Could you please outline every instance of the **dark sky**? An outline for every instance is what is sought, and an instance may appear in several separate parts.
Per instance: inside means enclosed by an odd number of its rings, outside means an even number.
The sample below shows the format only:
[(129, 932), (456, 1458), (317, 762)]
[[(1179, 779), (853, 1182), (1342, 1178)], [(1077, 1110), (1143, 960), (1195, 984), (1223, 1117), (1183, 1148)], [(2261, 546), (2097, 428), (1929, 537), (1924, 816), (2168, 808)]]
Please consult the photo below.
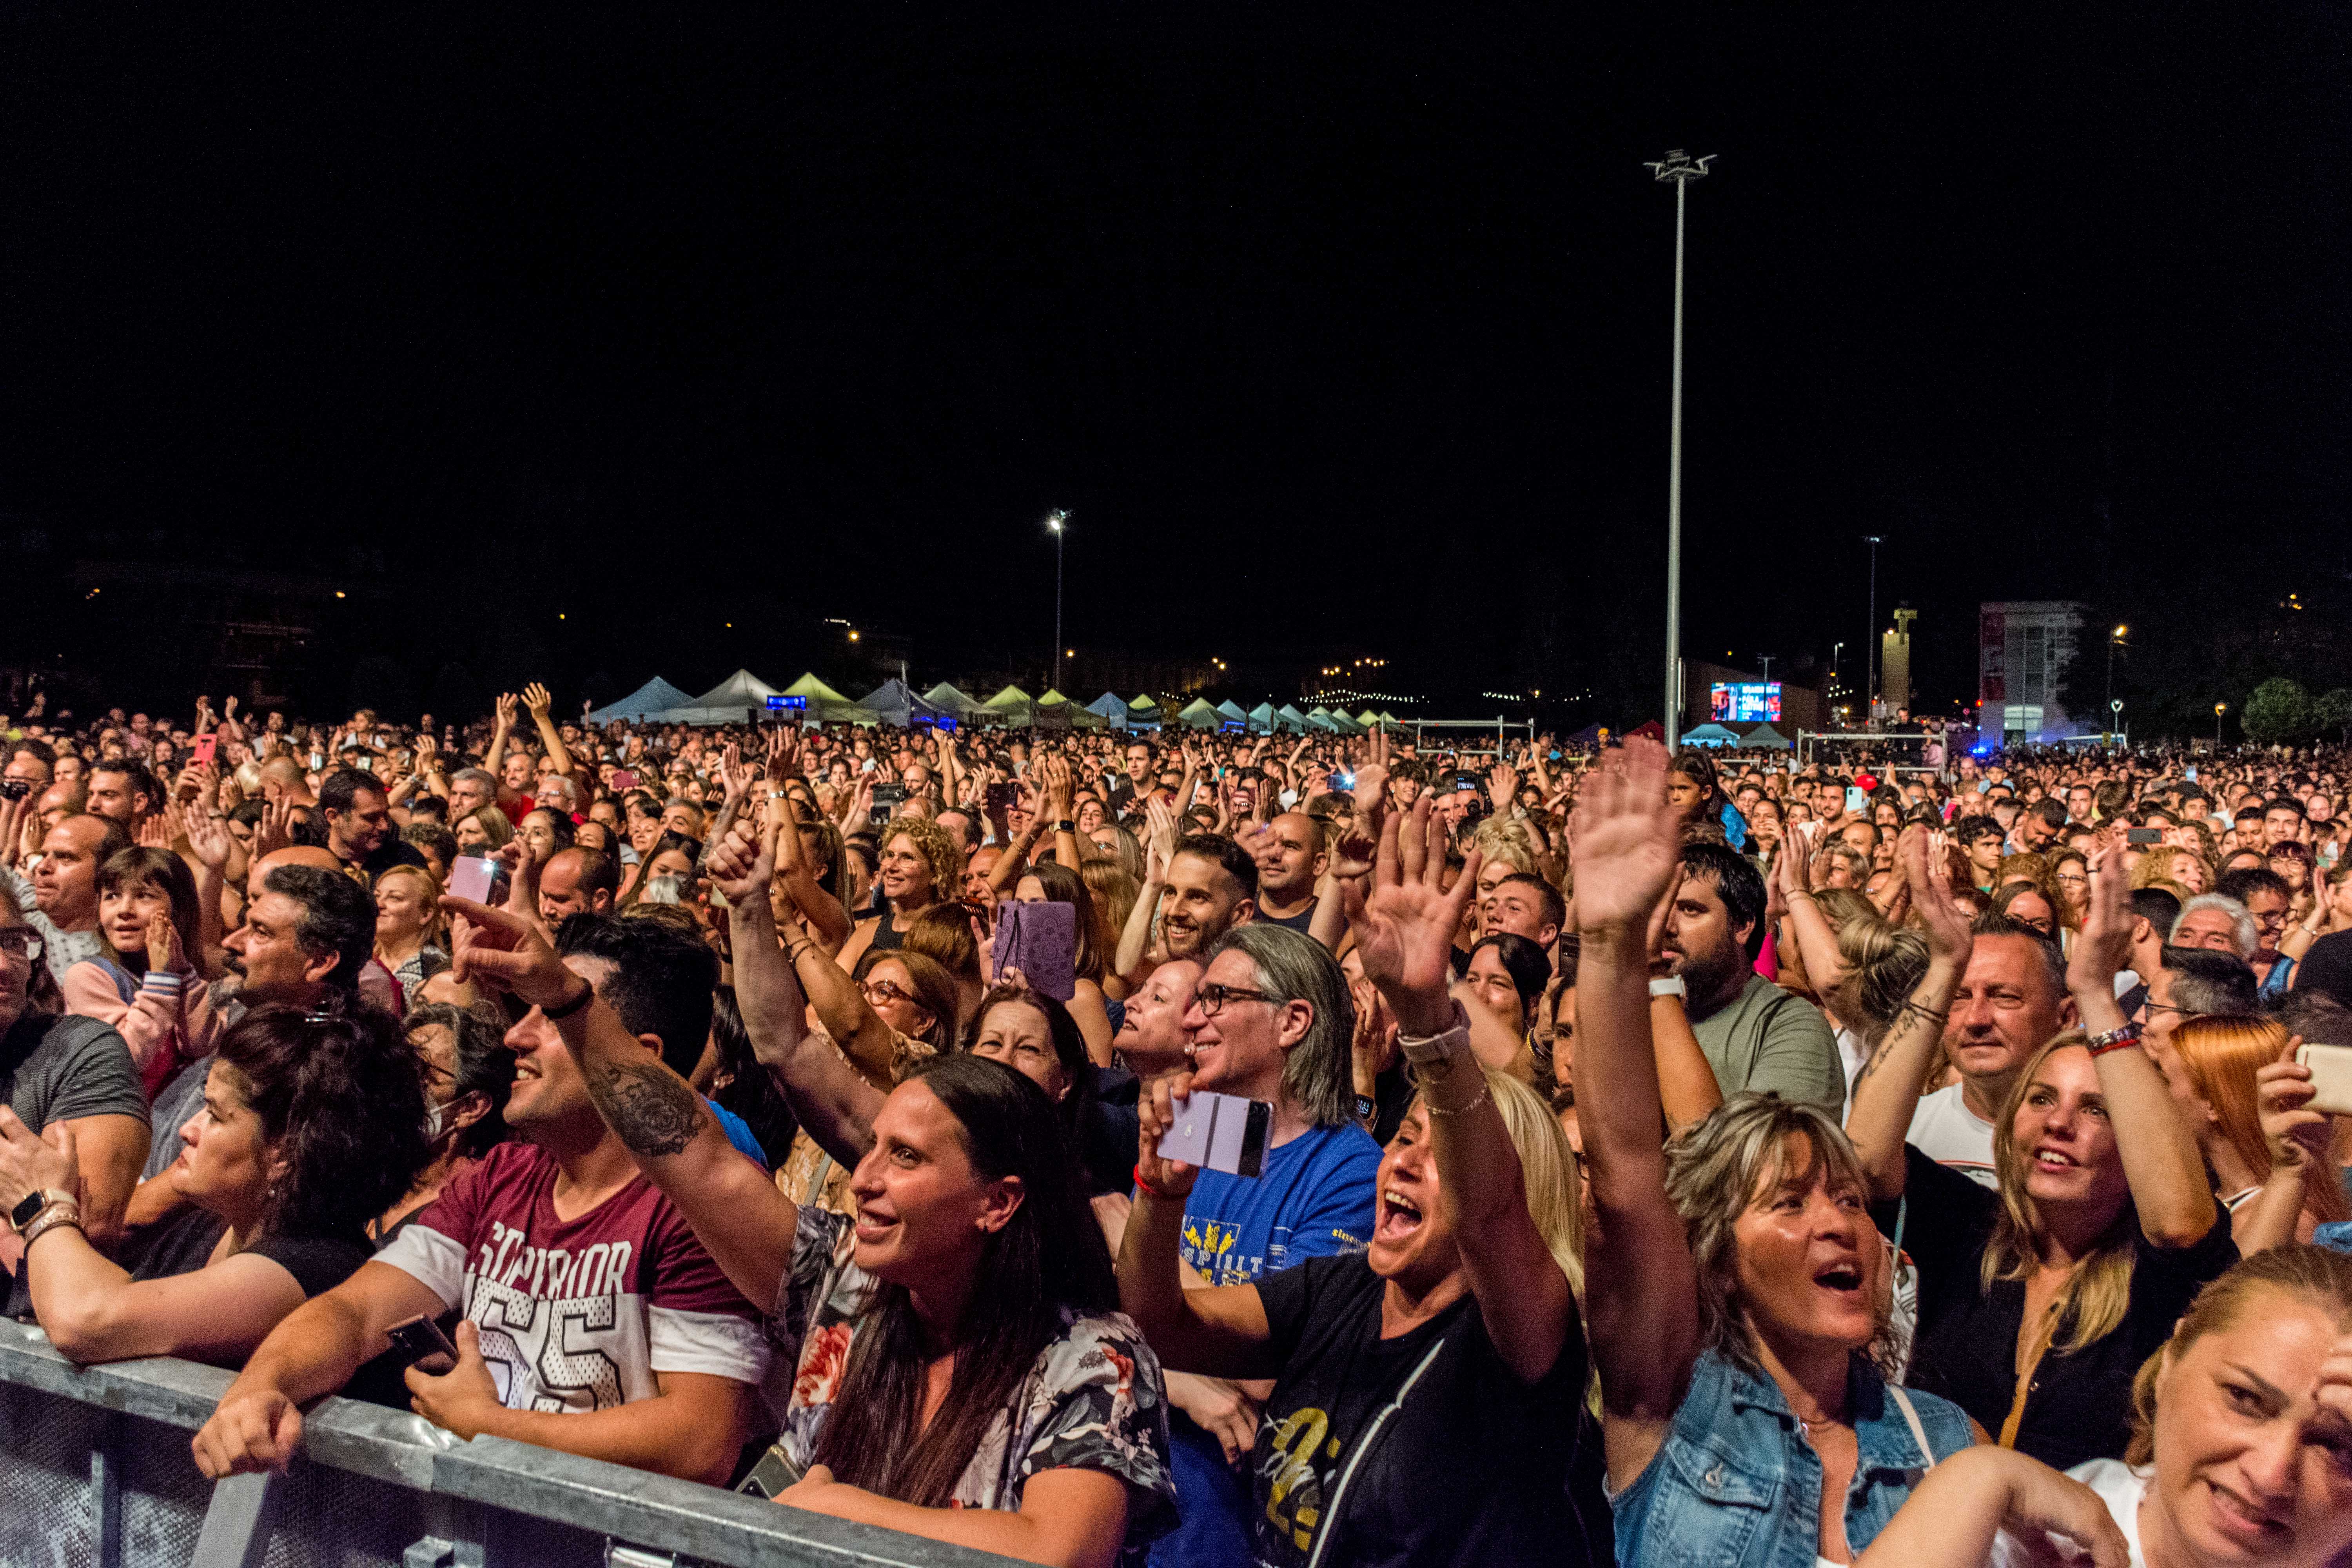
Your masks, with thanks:
[(919, 679), (1045, 652), (1053, 605), (1046, 509), (1070, 507), (1070, 642), (1234, 660), (1266, 682), (1335, 655), (1386, 655), (1397, 687), (1496, 682), (1649, 691), (1660, 615), (1673, 196), (1640, 165), (1672, 146), (1720, 156), (1692, 194), (1685, 499), (1688, 651), (1802, 658), (1866, 628), (1864, 533), (1885, 534), (1880, 601), (1919, 605), (1932, 694), (1971, 696), (1974, 602), (2095, 593), (2115, 561), (2171, 563), (2187, 592), (2255, 591), (2311, 542), (2341, 567), (2347, 449), (2347, 14), (2333, 6), (1710, 7), (674, 7), (425, 16), (409, 8), (15, 7), (0, 26), (0, 506), (66, 531), (164, 529), (176, 546), (227, 541), (331, 566), (357, 542), (436, 602), (591, 605), (615, 675), (708, 681), (761, 649), (717, 626), (763, 594), (912, 637)]

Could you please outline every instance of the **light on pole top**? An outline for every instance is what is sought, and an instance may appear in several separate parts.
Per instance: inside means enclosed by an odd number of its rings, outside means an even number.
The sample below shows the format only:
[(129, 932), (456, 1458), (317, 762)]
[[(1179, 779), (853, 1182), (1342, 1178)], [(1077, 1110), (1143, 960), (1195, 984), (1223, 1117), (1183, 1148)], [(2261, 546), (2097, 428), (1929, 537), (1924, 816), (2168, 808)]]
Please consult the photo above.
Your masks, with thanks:
[(1704, 176), (1708, 171), (1707, 166), (1718, 155), (1711, 154), (1693, 159), (1683, 149), (1669, 150), (1662, 161), (1645, 163), (1659, 182), (1685, 182)]
[(1066, 510), (1056, 509), (1047, 514), (1045, 521), (1048, 531), (1058, 534), (1062, 532), (1069, 516)]

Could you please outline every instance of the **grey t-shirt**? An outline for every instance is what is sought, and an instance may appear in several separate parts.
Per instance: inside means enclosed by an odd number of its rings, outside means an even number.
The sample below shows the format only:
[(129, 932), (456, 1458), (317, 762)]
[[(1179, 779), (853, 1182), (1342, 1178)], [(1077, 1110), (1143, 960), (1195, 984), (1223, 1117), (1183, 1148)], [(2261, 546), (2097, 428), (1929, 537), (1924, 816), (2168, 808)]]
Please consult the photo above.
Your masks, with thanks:
[(100, 1020), (72, 1015), (51, 1016), (27, 1013), (0, 1038), (0, 1095), (27, 1127), (37, 1132), (51, 1122), (106, 1114), (135, 1116), (143, 1125), (150, 1113), (136, 1067), (120, 1033)]
[(1704, 1019), (1692, 1019), (1692, 1029), (1726, 1098), (1741, 1091), (1777, 1092), (1789, 1100), (1812, 1104), (1836, 1120), (1842, 1120), (1845, 1086), (1839, 1053), (1825, 1018), (1815, 1006), (1760, 976), (1754, 974), (1730, 1004)]

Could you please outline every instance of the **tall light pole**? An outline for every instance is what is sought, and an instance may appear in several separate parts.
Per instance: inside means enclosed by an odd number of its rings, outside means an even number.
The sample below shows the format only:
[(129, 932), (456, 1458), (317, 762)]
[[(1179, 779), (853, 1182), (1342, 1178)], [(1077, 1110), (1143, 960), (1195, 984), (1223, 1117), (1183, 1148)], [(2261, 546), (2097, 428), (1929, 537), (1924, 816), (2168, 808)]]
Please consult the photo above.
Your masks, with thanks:
[(2226, 702), (2217, 702), (2214, 707), (2216, 718), (2216, 750), (2218, 753), (2222, 742), (2222, 733), (2223, 715), (2227, 706)]
[(1705, 175), (1716, 154), (1692, 159), (1682, 150), (1670, 150), (1662, 161), (1646, 163), (1659, 182), (1673, 182), (1676, 188), (1676, 212), (1670, 439), (1670, 458), (1664, 725), (1665, 744), (1670, 750), (1677, 741), (1680, 694), (1679, 658), (1680, 472), (1681, 466), (1685, 244), (1685, 215), (1688, 183)]
[(2114, 676), (2115, 656), (2117, 647), (2125, 645), (2124, 641), (2128, 630), (2127, 625), (2118, 624), (2113, 629), (2107, 640), (2106, 676), (2106, 691), (2111, 712), (2118, 710), (2114, 696)]
[(1882, 536), (1865, 536), (1870, 548), (1868, 602), (1870, 617), (1869, 637), (1865, 643), (1865, 680), (1862, 695), (1864, 700), (1866, 730), (1875, 720), (1875, 702), (1876, 658), (1880, 636), (1875, 618), (1875, 561)]
[(1063, 641), (1063, 563), (1065, 532), (1069, 515), (1066, 510), (1057, 508), (1048, 514), (1045, 522), (1056, 543), (1056, 577), (1054, 668), (1054, 689), (1058, 691), (1062, 681)]

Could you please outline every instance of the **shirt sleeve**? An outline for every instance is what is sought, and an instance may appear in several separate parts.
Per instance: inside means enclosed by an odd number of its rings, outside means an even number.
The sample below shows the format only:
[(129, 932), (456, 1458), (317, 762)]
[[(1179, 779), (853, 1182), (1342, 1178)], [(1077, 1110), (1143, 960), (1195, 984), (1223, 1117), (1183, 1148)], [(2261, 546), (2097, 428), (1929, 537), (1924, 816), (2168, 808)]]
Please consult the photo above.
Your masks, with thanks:
[(646, 1274), (650, 1368), (654, 1371), (706, 1373), (756, 1385), (764, 1380), (772, 1355), (758, 1311), (735, 1289), (674, 1207), (666, 1202), (647, 1237), (653, 1253)]
[(408, 1273), (435, 1292), (446, 1310), (457, 1310), (464, 1300), (467, 1261), (485, 1199), (485, 1177), (499, 1163), (495, 1150), (490, 1157), (472, 1166), (448, 1184), (375, 1254), (375, 1258)]
[(1164, 1534), (1177, 1523), (1163, 1377), (1155, 1355), (1129, 1321), (1116, 1315), (1079, 1319), (1062, 1341), (1049, 1347), (1042, 1384), (1031, 1397), (1026, 1422), (1032, 1438), (1018, 1465), (1022, 1481), (1045, 1469), (1088, 1468), (1116, 1476), (1131, 1489), (1128, 1543), (1132, 1546)]
[(1843, 1114), (1845, 1094), (1843, 1076), (1834, 1039), (1821, 1012), (1792, 994), (1784, 992), (1771, 1003), (1752, 1074), (1744, 1087), (1749, 1090), (1776, 1092), (1792, 1101), (1813, 1105), (1836, 1119)]
[(86, 1031), (86, 1037), (75, 1044), (60, 1064), (47, 1110), (47, 1123), (100, 1115), (134, 1116), (143, 1127), (151, 1122), (147, 1097), (125, 1041), (114, 1028), (100, 1026), (93, 1020), (55, 1024), (52, 1027), (75, 1027)]
[(301, 1289), (306, 1299), (313, 1298), (341, 1284), (371, 1257), (368, 1248), (356, 1241), (333, 1237), (267, 1236), (257, 1242), (251, 1250), (286, 1268)]
[(1292, 1223), (1286, 1243), (1285, 1268), (1306, 1258), (1360, 1252), (1368, 1246), (1375, 1214), (1375, 1197), (1381, 1151), (1359, 1128), (1355, 1138), (1336, 1138), (1322, 1157), (1331, 1163), (1303, 1213)]

